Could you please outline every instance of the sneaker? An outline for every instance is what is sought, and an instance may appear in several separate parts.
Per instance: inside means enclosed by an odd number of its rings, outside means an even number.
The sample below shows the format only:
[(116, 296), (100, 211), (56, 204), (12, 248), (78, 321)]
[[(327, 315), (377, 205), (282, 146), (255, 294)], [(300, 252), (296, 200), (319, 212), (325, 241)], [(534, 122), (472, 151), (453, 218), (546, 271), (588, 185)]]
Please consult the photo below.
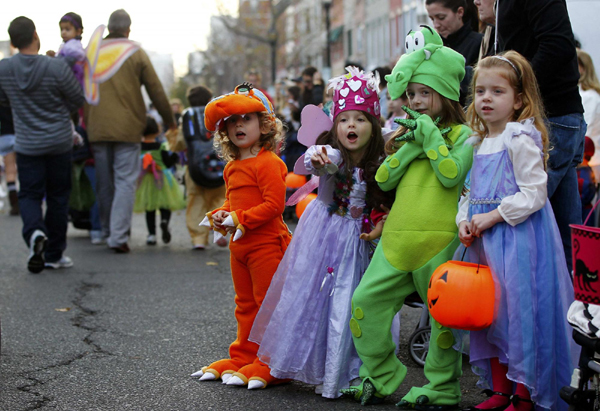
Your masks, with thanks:
[(100, 230), (90, 230), (89, 234), (90, 234), (91, 243), (94, 245), (102, 245), (106, 243), (106, 240), (103, 238), (102, 233)]
[(168, 223), (165, 219), (160, 223), (160, 227), (162, 232), (162, 241), (166, 244), (170, 243), (171, 239), (171, 235), (168, 227)]
[(146, 244), (149, 245), (156, 245), (157, 243), (156, 235), (151, 234), (147, 236), (147, 239)]
[(57, 269), (68, 268), (73, 267), (74, 264), (71, 258), (67, 256), (63, 256), (61, 259), (55, 262), (46, 262), (45, 264), (45, 268), (48, 269)]
[(205, 250), (206, 246), (203, 244), (194, 244), (193, 246), (193, 250)]
[(323, 394), (324, 386), (323, 384), (319, 384), (315, 386), (315, 394), (317, 395), (321, 395)]
[(28, 270), (32, 273), (36, 274), (41, 272), (44, 268), (45, 264), (43, 254), (46, 248), (47, 238), (45, 234), (40, 230), (35, 230), (30, 239), (30, 253), (28, 259)]

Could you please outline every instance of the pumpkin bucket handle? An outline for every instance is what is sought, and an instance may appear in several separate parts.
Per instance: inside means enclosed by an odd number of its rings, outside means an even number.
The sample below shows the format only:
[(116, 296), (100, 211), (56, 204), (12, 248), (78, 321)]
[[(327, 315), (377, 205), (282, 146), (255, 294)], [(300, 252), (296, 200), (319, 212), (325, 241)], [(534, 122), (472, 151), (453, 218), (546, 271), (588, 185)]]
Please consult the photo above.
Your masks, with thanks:
[[(479, 273), (480, 264), (481, 256), (482, 241), (482, 237), (481, 235), (479, 242), (478, 262), (478, 265), (476, 273)], [(468, 247), (465, 247), (465, 249), (462, 256), (460, 261), (464, 261), (464, 260)]]

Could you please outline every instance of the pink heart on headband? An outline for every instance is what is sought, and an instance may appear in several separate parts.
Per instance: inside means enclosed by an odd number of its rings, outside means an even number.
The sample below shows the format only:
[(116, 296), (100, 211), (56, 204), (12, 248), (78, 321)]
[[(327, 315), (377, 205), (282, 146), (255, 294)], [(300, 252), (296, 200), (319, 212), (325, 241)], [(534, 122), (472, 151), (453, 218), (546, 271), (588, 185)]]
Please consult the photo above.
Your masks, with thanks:
[(346, 88), (344, 88), (340, 90), (340, 95), (344, 97), (347, 97), (350, 91), (350, 89)]
[(350, 88), (355, 92), (359, 90), (362, 84), (363, 83), (359, 80), (354, 80), (352, 79), (347, 82), (347, 83)]
[(355, 104), (361, 104), (365, 102), (365, 99), (359, 96), (360, 95), (355, 95)]

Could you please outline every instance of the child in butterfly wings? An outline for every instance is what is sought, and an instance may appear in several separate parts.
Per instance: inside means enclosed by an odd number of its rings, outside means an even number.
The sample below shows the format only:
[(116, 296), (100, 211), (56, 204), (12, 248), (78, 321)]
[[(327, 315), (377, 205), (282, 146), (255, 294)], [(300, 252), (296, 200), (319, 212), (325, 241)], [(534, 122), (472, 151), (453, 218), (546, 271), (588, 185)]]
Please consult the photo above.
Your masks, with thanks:
[(353, 345), (348, 323), (351, 313), (351, 297), (369, 263), (369, 244), (359, 238), (372, 205), (367, 203), (368, 198), (378, 205), (375, 192), (379, 190), (374, 177), (383, 155), (384, 143), (379, 122), (378, 78), (349, 66), (349, 74), (332, 80), (331, 86), (334, 90), (333, 126), (317, 139), (317, 144), (309, 148), (303, 159), (306, 170), (320, 177), (318, 198), (308, 205), (300, 220), (291, 243), (277, 270), (251, 332), (250, 339), (260, 344), (259, 358), (271, 366), (271, 374), (280, 378), (291, 378), (317, 385), (317, 393), (329, 398), (339, 398), (341, 388), (348, 387), (351, 380), (357, 378), (360, 361)]

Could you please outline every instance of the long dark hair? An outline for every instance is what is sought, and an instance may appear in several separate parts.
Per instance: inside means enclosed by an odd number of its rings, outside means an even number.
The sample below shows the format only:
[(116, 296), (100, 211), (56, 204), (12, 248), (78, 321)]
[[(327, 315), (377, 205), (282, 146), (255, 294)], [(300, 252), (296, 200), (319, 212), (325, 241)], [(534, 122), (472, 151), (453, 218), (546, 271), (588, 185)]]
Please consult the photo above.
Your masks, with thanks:
[(338, 172), (341, 176), (345, 177), (346, 181), (352, 181), (352, 177), (354, 166), (364, 170), (363, 178), (367, 184), (367, 191), (366, 202), (369, 207), (379, 209), (381, 204), (389, 208), (393, 202), (395, 192), (393, 191), (386, 193), (381, 190), (375, 180), (375, 176), (380, 165), (385, 157), (384, 147), (385, 145), (381, 130), (381, 126), (378, 119), (369, 113), (363, 112), (372, 126), (372, 135), (361, 159), (358, 164), (354, 164), (347, 149), (340, 144), (336, 132), (340, 117), (337, 115), (331, 130), (322, 133), (317, 139), (316, 145), (328, 145), (340, 151), (343, 161), (343, 165)]

